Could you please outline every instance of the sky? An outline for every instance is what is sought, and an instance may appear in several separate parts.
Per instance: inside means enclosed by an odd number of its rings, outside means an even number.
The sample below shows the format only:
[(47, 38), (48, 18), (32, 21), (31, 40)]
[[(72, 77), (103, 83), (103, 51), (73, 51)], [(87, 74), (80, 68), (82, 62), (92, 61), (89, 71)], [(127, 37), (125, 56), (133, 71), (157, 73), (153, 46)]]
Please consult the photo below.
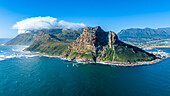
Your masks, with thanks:
[(60, 21), (61, 20), (68, 21), (66, 22), (82, 23), (86, 24), (88, 26), (101, 26), (104, 30), (108, 31), (110, 30), (116, 32), (116, 33), (123, 29), (132, 28), (143, 28), (147, 27), (151, 28), (155, 28), (170, 27), (170, 0), (0, 0), (0, 38), (12, 38), (18, 35), (17, 30), (12, 28), (12, 26), (16, 24), (16, 22), (18, 22), (25, 19), (35, 17), (40, 17), (38, 16), (44, 17), (48, 16), (56, 18)]

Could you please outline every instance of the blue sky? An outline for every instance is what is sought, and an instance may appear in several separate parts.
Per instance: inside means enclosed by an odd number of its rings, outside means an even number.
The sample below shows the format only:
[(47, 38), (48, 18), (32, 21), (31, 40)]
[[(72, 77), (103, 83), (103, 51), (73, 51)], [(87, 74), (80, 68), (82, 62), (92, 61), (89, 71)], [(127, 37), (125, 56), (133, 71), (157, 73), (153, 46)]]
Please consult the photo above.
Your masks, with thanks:
[(111, 30), (115, 32), (119, 32), (121, 29), (132, 28), (143, 28), (147, 27), (154, 28), (166, 27), (170, 27), (170, 1), (168, 0), (0, 0), (0, 38), (11, 38), (16, 36), (17, 34), (17, 30), (12, 29), (12, 26), (17, 22), (24, 19), (32, 17), (43, 16), (49, 16), (57, 18), (60, 20), (63, 20), (71, 22), (80, 23), (84, 23), (89, 26), (96, 26), (100, 25), (103, 29), (107, 30)]

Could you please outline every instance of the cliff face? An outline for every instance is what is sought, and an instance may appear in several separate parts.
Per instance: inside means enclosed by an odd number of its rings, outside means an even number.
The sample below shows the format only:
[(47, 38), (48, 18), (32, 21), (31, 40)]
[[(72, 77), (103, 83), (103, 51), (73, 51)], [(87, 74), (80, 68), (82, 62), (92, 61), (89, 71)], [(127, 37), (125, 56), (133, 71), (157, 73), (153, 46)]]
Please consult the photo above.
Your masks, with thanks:
[(110, 31), (108, 32), (103, 31), (99, 26), (95, 27), (89, 27), (85, 28), (82, 34), (78, 37), (76, 41), (71, 44), (68, 48), (68, 53), (66, 56), (72, 59), (81, 59), (85, 61), (86, 62), (129, 62), (144, 61), (148, 61), (156, 58), (155, 57), (155, 56), (146, 52), (141, 49), (124, 43), (120, 41), (119, 41), (118, 37), (115, 33)]
[(109, 31), (111, 32), (105, 32), (98, 26), (93, 28), (92, 27), (88, 27), (84, 29), (83, 33), (78, 38), (75, 43), (74, 41), (73, 43), (70, 48), (70, 49), (75, 50), (82, 51), (86, 50), (90, 50), (94, 52), (95, 53), (96, 53), (98, 49), (102, 49), (103, 47), (104, 46), (109, 45), (110, 49), (111, 48), (113, 47), (111, 46), (117, 43), (118, 43), (118, 39), (117, 35), (113, 32)]
[(119, 39), (118, 41), (118, 36), (113, 32), (109, 31), (108, 37), (109, 43), (108, 41), (109, 48), (110, 48), (114, 47), (111, 45), (116, 45), (114, 44), (118, 43)]
[(108, 41), (108, 36), (106, 35), (109, 35), (105, 32), (99, 27), (91, 28), (93, 27), (89, 27), (85, 28), (83, 32), (77, 40), (71, 44), (71, 45), (70, 49), (80, 51), (90, 50), (94, 52), (95, 53), (97, 49), (101, 47), (106, 45)]

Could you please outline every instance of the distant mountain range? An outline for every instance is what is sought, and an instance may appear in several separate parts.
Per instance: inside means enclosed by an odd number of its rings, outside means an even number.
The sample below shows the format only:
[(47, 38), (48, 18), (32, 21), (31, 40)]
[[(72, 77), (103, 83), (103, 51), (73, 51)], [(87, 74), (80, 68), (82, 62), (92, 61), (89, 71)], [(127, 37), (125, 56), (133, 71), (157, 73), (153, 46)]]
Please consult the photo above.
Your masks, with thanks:
[(155, 29), (147, 28), (143, 29), (135, 28), (131, 28), (129, 29), (121, 30), (118, 34), (118, 35), (120, 39), (121, 40), (129, 43), (132, 44), (139, 46), (170, 46), (170, 28), (161, 28)]
[(129, 29), (121, 30), (118, 34), (119, 38), (124, 41), (135, 42), (145, 42), (153, 40), (169, 39), (170, 37), (170, 28), (165, 28), (155, 29), (147, 28), (143, 29), (135, 28), (131, 28)]

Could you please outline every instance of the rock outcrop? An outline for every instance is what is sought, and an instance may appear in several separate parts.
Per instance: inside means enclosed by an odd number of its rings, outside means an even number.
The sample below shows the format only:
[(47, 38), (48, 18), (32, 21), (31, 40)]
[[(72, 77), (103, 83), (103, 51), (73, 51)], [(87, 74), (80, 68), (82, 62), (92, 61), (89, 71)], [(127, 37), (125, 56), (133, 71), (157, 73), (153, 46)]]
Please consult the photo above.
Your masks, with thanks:
[(78, 39), (74, 42), (72, 43), (70, 48), (73, 50), (83, 51), (88, 50), (90, 50), (94, 52), (95, 53), (97, 49), (103, 46), (107, 45), (108, 41), (108, 33), (104, 32), (99, 26), (97, 27), (93, 27), (95, 28), (89, 27), (85, 28), (83, 32)]
[(111, 45), (113, 45), (117, 43), (118, 43), (118, 37), (114, 32), (110, 31), (109, 32), (108, 37), (109, 43), (108, 41), (109, 48), (110, 48), (114, 47)]

